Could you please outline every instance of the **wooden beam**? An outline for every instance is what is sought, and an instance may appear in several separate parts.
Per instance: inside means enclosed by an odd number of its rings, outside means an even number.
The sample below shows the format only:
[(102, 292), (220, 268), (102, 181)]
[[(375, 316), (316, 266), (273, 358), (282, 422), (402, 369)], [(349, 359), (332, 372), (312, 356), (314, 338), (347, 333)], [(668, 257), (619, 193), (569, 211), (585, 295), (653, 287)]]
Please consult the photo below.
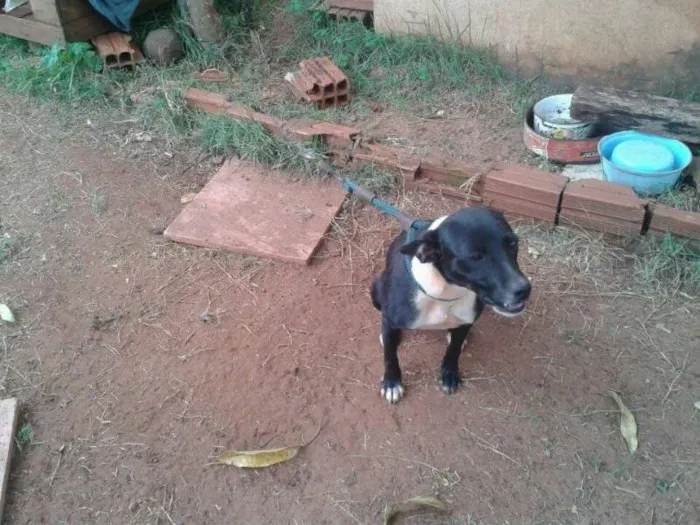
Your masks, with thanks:
[(581, 86), (574, 92), (571, 109), (572, 118), (587, 121), (595, 120), (612, 131), (631, 130), (639, 130), (672, 138), (693, 144), (700, 144), (700, 104), (636, 92), (609, 88), (596, 88), (589, 86)]
[(16, 425), (17, 421), (17, 401), (15, 398), (0, 400), (0, 503), (0, 522), (2, 522), (5, 496), (9, 477)]
[(65, 43), (63, 32), (60, 27), (54, 26), (38, 21), (31, 15), (21, 18), (5, 14), (0, 14), (0, 33), (5, 34), (26, 40), (47, 45), (52, 45), (57, 42), (61, 44)]

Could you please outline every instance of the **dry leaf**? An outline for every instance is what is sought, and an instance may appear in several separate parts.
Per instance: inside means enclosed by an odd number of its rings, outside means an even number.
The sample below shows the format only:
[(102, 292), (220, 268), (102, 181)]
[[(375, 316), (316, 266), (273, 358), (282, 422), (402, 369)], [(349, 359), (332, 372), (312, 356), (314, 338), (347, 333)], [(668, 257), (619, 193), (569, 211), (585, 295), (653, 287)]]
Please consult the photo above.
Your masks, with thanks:
[(433, 497), (426, 497), (418, 496), (397, 504), (390, 505), (385, 509), (384, 514), (383, 525), (390, 525), (396, 517), (400, 514), (410, 513), (423, 510), (424, 511), (433, 511), (446, 512), (447, 508), (445, 504), (439, 500)]
[(0, 303), (0, 319), (8, 323), (15, 323), (15, 318), (13, 313), (7, 305), (3, 303)]
[(315, 435), (305, 443), (297, 446), (263, 450), (251, 451), (228, 451), (223, 453), (216, 458), (216, 463), (236, 466), (240, 468), (263, 468), (291, 460), (298, 454), (299, 450), (307, 446), (314, 441), (321, 431), (322, 425), (320, 425)]
[(242, 468), (262, 468), (267, 467), (290, 460), (296, 456), (300, 447), (285, 447), (283, 448), (253, 451), (230, 451), (222, 454), (216, 458), (217, 463), (236, 466)]
[(188, 193), (181, 196), (180, 201), (182, 204), (186, 204), (192, 202), (197, 195), (196, 193)]
[(626, 443), (630, 454), (634, 454), (636, 452), (638, 445), (636, 420), (630, 410), (626, 407), (621, 398), (616, 392), (610, 391), (609, 395), (614, 399), (618, 406), (621, 413), (620, 424), (620, 432)]

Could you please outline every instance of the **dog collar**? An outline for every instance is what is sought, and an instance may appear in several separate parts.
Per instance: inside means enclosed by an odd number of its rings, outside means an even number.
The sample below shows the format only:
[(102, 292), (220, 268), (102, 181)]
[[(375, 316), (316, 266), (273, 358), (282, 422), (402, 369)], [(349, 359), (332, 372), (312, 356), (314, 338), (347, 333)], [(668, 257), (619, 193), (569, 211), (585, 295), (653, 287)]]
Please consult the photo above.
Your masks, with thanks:
[[(417, 280), (413, 274), (411, 267), (412, 256), (405, 255), (404, 260), (406, 268), (410, 277), (419, 290), (428, 297), (433, 300), (443, 302), (453, 302), (461, 299), (461, 297), (450, 299), (435, 297), (428, 293), (424, 288)], [(405, 245), (414, 241), (419, 233), (427, 229), (433, 221), (421, 220), (417, 220), (412, 223), (407, 232)]]

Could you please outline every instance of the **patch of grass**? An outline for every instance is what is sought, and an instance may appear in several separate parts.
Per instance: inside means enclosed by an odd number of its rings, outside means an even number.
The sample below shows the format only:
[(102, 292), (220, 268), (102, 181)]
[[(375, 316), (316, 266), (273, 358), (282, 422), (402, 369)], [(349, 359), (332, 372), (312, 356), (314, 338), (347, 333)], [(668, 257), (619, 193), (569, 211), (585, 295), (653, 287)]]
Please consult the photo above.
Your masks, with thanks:
[(524, 111), (534, 99), (537, 78), (530, 82), (516, 82), (509, 76), (490, 49), (459, 45), (449, 39), (463, 33), (455, 28), (449, 31), (450, 38), (442, 40), (435, 36), (410, 35), (392, 36), (377, 33), (357, 22), (334, 21), (321, 12), (308, 12), (311, 5), (307, 0), (291, 0), (286, 9), (297, 17), (295, 46), (285, 51), (287, 61), (294, 62), (310, 56), (328, 55), (349, 77), (356, 93), (363, 97), (385, 99), (393, 103), (403, 100), (420, 100), (429, 101), (444, 92), (455, 90), (469, 97), (490, 94), (496, 86), (508, 87), (510, 101), (517, 111)]
[[(18, 243), (18, 239), (7, 232), (0, 235), (0, 264), (5, 263), (17, 250)], [(0, 227), (1, 230), (1, 224)]]
[(700, 193), (697, 189), (687, 187), (679, 190), (668, 190), (657, 197), (656, 202), (685, 211), (694, 212), (700, 212)]
[(41, 48), (31, 51), (26, 43), (5, 35), (0, 35), (0, 82), (11, 90), (26, 96), (63, 101), (76, 102), (105, 97), (106, 76), (99, 74), (102, 68), (102, 61), (93, 51), (91, 45), (84, 43), (70, 43), (64, 49), (57, 44), (49, 48)]
[[(317, 169), (313, 160), (305, 157), (301, 148), (297, 143), (268, 133), (260, 124), (243, 122), (221, 115), (211, 115), (203, 114), (201, 129), (199, 133), (200, 143), (205, 150), (215, 154), (235, 155), (243, 159), (259, 163), (272, 168), (287, 168), (300, 170), (306, 173), (314, 173)], [(319, 154), (316, 145), (310, 144), (307, 149), (312, 157)]]
[(350, 178), (368, 190), (378, 195), (386, 195), (395, 192), (397, 187), (397, 176), (390, 172), (373, 165), (360, 165), (360, 167), (350, 175)]
[(643, 243), (642, 250), (642, 256), (635, 261), (635, 273), (640, 280), (657, 289), (662, 288), (687, 288), (694, 292), (700, 291), (700, 243), (678, 238), (672, 235), (668, 234), (661, 239), (652, 236)]
[(30, 422), (25, 422), (17, 431), (15, 438), (15, 442), (20, 453), (26, 449), (31, 446), (35, 446), (40, 444), (40, 442), (36, 441), (33, 428)]

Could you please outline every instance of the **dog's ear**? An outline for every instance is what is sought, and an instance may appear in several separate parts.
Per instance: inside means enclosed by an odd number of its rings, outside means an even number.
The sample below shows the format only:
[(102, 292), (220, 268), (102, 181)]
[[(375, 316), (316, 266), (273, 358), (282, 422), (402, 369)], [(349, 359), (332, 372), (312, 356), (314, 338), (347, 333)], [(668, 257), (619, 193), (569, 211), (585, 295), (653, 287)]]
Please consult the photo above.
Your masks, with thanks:
[(421, 263), (434, 263), (440, 260), (441, 256), (441, 250), (438, 236), (436, 230), (429, 230), (420, 235), (417, 239), (401, 247), (400, 252), (405, 255), (418, 258)]

